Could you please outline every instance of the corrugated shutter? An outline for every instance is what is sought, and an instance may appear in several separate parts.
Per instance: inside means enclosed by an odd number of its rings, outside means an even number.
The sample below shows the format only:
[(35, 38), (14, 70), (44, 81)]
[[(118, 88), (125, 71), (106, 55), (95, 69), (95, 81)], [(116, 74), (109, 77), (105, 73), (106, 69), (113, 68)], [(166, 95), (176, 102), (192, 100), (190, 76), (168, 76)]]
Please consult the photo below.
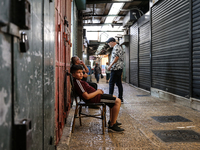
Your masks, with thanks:
[(130, 27), (130, 77), (129, 75), (130, 79), (130, 83), (136, 86), (138, 86), (138, 26), (136, 22), (134, 25)]
[(150, 24), (151, 23), (147, 22), (139, 28), (139, 87), (144, 88), (142, 89), (150, 90)]
[(193, 95), (192, 97), (200, 99), (200, 8), (200, 1), (194, 0), (193, 1)]
[(178, 95), (185, 96), (189, 96), (189, 31), (190, 33), (189, 26), (189, 0), (182, 0), (178, 1), (172, 0), (173, 1), (166, 0), (162, 0), (152, 8), (152, 87), (164, 90)]
[(124, 59), (124, 63), (125, 65), (123, 71), (123, 80), (128, 83), (129, 83), (129, 69), (130, 57), (130, 53), (129, 44), (125, 44), (127, 45), (123, 45), (122, 48), (123, 48), (125, 52)]

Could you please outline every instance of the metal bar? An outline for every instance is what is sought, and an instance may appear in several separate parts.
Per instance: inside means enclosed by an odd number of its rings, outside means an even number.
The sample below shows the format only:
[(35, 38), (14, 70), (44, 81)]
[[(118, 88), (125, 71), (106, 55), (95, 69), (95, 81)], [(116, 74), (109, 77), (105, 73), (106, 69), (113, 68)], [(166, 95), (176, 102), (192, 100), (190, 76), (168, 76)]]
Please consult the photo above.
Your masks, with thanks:
[(191, 102), (196, 101), (196, 102), (200, 102), (200, 100), (193, 98), (191, 98)]
[(116, 24), (108, 23), (85, 23), (87, 24), (83, 24), (83, 26), (98, 26), (109, 25), (118, 26), (122, 26), (124, 24), (120, 23), (114, 23)]
[(1, 30), (3, 32), (17, 37), (20, 38), (20, 31), (19, 33), (20, 29), (20, 28), (14, 24), (12, 23), (8, 23), (8, 24), (0, 28), (0, 32)]

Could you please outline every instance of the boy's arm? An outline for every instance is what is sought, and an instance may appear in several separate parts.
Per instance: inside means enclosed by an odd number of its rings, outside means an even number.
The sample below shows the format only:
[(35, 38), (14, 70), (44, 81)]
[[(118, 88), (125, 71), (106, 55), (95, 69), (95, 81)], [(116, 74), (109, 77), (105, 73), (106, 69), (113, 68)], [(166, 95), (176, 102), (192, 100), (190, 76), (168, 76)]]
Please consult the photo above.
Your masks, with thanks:
[(103, 91), (100, 89), (96, 90), (96, 91), (89, 94), (86, 92), (85, 92), (81, 95), (86, 99), (88, 100), (95, 97), (95, 96), (99, 94), (103, 94)]

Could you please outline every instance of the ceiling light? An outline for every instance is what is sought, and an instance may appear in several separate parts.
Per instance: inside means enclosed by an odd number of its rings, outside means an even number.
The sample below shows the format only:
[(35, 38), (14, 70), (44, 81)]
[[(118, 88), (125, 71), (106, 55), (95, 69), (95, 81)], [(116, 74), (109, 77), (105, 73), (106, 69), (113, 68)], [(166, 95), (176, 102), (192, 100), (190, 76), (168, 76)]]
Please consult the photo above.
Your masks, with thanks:
[[(124, 3), (113, 3), (113, 4), (110, 10), (108, 15), (118, 15), (119, 12), (122, 7), (123, 7)], [(112, 23), (114, 19), (116, 16), (110, 16), (106, 18), (105, 23)]]

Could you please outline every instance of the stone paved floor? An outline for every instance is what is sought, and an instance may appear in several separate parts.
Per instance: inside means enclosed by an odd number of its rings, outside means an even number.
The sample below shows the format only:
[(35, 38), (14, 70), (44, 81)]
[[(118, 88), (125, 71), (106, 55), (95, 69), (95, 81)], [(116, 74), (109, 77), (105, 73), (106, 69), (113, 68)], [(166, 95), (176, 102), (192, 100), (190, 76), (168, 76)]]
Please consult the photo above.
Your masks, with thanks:
[[(107, 127), (104, 135), (102, 135), (101, 120), (93, 118), (83, 118), (81, 127), (77, 118), (74, 133), (71, 133), (71, 123), (70, 118), (64, 132), (61, 140), (57, 148), (59, 150), (69, 149), (72, 150), (200, 150), (200, 141), (200, 137), (184, 137), (187, 138), (195, 138), (199, 139), (199, 142), (187, 142), (187, 140), (183, 142), (164, 142), (159, 138), (151, 131), (156, 130), (192, 130), (200, 134), (200, 112), (184, 106), (172, 102), (166, 101), (150, 96), (149, 92), (133, 87), (126, 83), (123, 83), (124, 91), (124, 102), (121, 106), (120, 112), (118, 117), (118, 121), (122, 123), (122, 127), (126, 130), (122, 133), (114, 133), (108, 132)], [(153, 116), (169, 116), (171, 115), (179, 115), (192, 121), (190, 122), (182, 122), (164, 123), (160, 123), (151, 118)], [(108, 93), (108, 85), (109, 84), (105, 83), (105, 78), (98, 83), (98, 88), (103, 89), (105, 93)], [(89, 112), (98, 113), (100, 110), (88, 108), (84, 111)], [(107, 120), (109, 117), (108, 106), (107, 108)], [(117, 89), (116, 87), (114, 95), (118, 95), (117, 93)], [(71, 110), (73, 117), (74, 106)], [(65, 135), (65, 131), (70, 135)]]

